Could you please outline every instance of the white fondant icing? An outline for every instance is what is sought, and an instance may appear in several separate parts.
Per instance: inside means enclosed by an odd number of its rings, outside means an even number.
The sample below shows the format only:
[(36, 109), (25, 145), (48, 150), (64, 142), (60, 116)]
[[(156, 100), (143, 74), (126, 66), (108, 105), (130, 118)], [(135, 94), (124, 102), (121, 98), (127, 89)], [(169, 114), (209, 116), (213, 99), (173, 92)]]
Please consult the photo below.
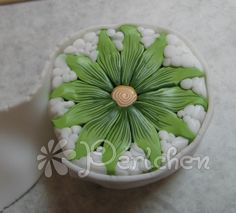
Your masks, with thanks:
[(189, 105), (184, 108), (184, 109), (179, 111), (177, 114), (180, 118), (184, 118), (183, 119), (187, 124), (190, 129), (195, 133), (197, 133), (198, 132), (205, 117), (206, 113), (204, 109), (201, 105)]
[(54, 65), (55, 68), (59, 68), (63, 69), (68, 67), (65, 61), (64, 55), (60, 54), (62, 55), (57, 56), (55, 60)]
[[(151, 166), (151, 165), (150, 161), (146, 158), (145, 154), (142, 149), (139, 148), (136, 144), (132, 144), (130, 150), (123, 153), (119, 158), (119, 160), (116, 167), (116, 175), (128, 175), (141, 174), (150, 170)], [(102, 161), (102, 157), (103, 147), (99, 146), (96, 150), (97, 151), (90, 152), (88, 156), (83, 157), (79, 160), (74, 160), (73, 163), (74, 163), (82, 168), (87, 169), (90, 171), (106, 174), (106, 169), (104, 164)]]
[(203, 96), (203, 97), (207, 97), (207, 94), (205, 81), (204, 77), (198, 78), (200, 77), (195, 77), (191, 79), (188, 78), (181, 81), (180, 86), (184, 89), (191, 89), (196, 93)]
[(108, 29), (107, 31), (107, 35), (111, 38), (114, 43), (116, 47), (119, 51), (123, 50), (123, 43), (122, 43), (124, 38), (124, 34), (122, 32), (118, 31), (117, 31), (114, 29)]
[(152, 44), (160, 35), (157, 33), (152, 29), (145, 28), (141, 27), (138, 27), (138, 31), (140, 32), (141, 36), (142, 36), (141, 41), (145, 47), (146, 48), (150, 47)]
[(113, 40), (114, 43), (116, 47), (119, 51), (123, 50), (123, 45), (122, 41), (118, 40)]
[(122, 155), (120, 156), (119, 161), (116, 167), (116, 174), (119, 175), (132, 175), (141, 174), (146, 172), (150, 170), (151, 166), (151, 164), (149, 160), (147, 158), (143, 150), (140, 148), (134, 143), (132, 143), (130, 150), (131, 151), (127, 151)]
[(72, 126), (71, 128), (55, 129), (55, 133), (56, 135), (59, 140), (66, 140), (67, 142), (62, 148), (65, 150), (69, 149), (73, 149), (75, 148), (75, 144), (78, 138), (79, 134), (81, 130), (81, 126), (75, 125), (77, 126)]
[(67, 82), (73, 81), (77, 79), (76, 73), (69, 68), (66, 63), (63, 55), (59, 55), (56, 59), (54, 64), (55, 68), (53, 69), (52, 76), (52, 87), (55, 88), (61, 85), (62, 83)]
[(106, 174), (106, 169), (103, 162), (102, 161), (102, 155), (103, 147), (99, 146), (96, 150), (97, 151), (90, 152), (87, 156), (83, 157), (78, 160), (73, 160), (72, 162), (82, 168), (86, 170), (96, 172), (102, 174)]
[(186, 46), (184, 42), (177, 37), (176, 35), (170, 34), (168, 35), (167, 36), (167, 45), (164, 51), (164, 56), (165, 56), (163, 64), (165, 66), (174, 66), (191, 67), (195, 67), (201, 70), (202, 70), (202, 66), (199, 61), (193, 54), (190, 49)]
[(73, 44), (69, 46), (64, 49), (64, 53), (70, 54), (74, 54), (78, 55), (79, 54), (83, 54), (89, 57), (94, 61), (96, 61), (97, 57), (97, 50), (98, 36), (96, 32), (89, 32), (84, 35), (83, 38), (78, 38), (80, 39), (75, 40)]
[(66, 113), (69, 109), (70, 108), (75, 105), (73, 101), (65, 101), (61, 98), (54, 98), (49, 101), (49, 111), (51, 116), (54, 117), (60, 116)]
[(76, 141), (78, 140), (78, 137), (81, 130), (81, 126), (75, 125), (70, 128), (56, 129), (55, 128), (55, 133), (59, 141), (59, 143), (63, 151), (64, 156), (68, 159), (72, 159), (76, 155), (75, 148)]
[[(159, 133), (160, 141), (163, 154), (163, 163), (166, 163), (168, 160), (168, 158), (172, 158), (173, 157), (178, 153), (184, 149), (188, 144), (188, 139), (185, 138), (180, 136), (176, 137), (175, 136), (175, 135), (164, 130), (161, 130)], [(173, 149), (173, 151), (170, 150)]]
[(74, 46), (71, 45), (71, 46), (66, 47), (64, 51), (64, 53), (69, 54), (78, 54), (78, 49)]

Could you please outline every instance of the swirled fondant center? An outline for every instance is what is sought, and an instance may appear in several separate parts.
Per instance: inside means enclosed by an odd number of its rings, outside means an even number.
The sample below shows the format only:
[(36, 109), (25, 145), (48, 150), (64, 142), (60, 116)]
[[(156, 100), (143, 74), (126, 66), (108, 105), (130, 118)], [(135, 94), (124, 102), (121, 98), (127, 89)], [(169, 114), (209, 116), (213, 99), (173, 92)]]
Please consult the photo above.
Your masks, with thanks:
[(137, 99), (137, 94), (135, 90), (132, 87), (128, 86), (120, 85), (116, 87), (115, 87), (112, 93), (112, 97), (120, 107), (126, 107), (132, 105)]

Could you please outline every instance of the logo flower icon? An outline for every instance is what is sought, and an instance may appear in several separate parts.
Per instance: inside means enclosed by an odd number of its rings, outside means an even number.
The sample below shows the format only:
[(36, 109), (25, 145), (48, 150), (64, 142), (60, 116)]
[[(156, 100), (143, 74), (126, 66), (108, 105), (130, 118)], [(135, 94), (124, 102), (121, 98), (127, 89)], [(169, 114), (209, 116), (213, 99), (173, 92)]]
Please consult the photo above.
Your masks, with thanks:
[(37, 157), (38, 162), (39, 160), (38, 169), (40, 170), (44, 170), (44, 172), (45, 176), (49, 178), (52, 177), (53, 171), (54, 169), (58, 175), (65, 175), (68, 173), (68, 169), (61, 161), (62, 157), (64, 157), (63, 150), (62, 152), (61, 147), (59, 143), (55, 143), (55, 141), (54, 140), (50, 140), (47, 145), (48, 146), (42, 146), (40, 150), (41, 152)]

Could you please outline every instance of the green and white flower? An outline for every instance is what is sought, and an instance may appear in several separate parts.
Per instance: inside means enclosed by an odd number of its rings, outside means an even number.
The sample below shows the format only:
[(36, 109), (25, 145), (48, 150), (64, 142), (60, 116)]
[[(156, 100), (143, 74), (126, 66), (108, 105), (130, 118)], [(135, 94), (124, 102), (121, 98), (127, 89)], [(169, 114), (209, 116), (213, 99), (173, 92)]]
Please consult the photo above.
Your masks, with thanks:
[[(207, 94), (205, 86), (205, 75), (201, 64), (188, 47), (176, 35), (145, 28), (141, 26), (129, 25), (122, 25), (116, 29), (101, 29), (97, 32), (89, 32), (66, 48), (64, 52), (56, 59), (52, 82), (53, 86), (50, 103), (50, 110), (53, 116), (52, 121), (59, 139), (65, 139), (70, 142), (68, 146), (74, 153), (68, 157), (75, 163), (83, 167), (87, 157), (92, 157), (93, 161), (103, 165), (99, 168), (92, 165), (91, 170), (100, 173), (106, 173), (110, 175), (132, 175), (159, 169), (166, 162), (165, 155), (169, 147), (176, 147), (178, 153), (194, 140), (204, 119), (208, 106)], [(131, 164), (138, 154), (144, 158), (137, 161), (136, 167), (131, 168)], [(126, 155), (130, 160), (125, 168), (124, 158)], [(122, 169), (118, 165), (123, 165)]]

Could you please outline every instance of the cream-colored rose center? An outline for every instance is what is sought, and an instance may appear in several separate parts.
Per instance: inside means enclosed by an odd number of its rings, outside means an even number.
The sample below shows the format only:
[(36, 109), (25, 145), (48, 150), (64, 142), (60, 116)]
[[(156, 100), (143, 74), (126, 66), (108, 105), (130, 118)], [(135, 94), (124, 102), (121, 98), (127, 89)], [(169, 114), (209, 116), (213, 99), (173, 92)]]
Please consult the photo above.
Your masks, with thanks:
[(132, 87), (128, 86), (120, 85), (116, 87), (115, 87), (112, 92), (112, 97), (120, 107), (126, 107), (132, 105), (137, 99), (137, 94), (135, 90)]

